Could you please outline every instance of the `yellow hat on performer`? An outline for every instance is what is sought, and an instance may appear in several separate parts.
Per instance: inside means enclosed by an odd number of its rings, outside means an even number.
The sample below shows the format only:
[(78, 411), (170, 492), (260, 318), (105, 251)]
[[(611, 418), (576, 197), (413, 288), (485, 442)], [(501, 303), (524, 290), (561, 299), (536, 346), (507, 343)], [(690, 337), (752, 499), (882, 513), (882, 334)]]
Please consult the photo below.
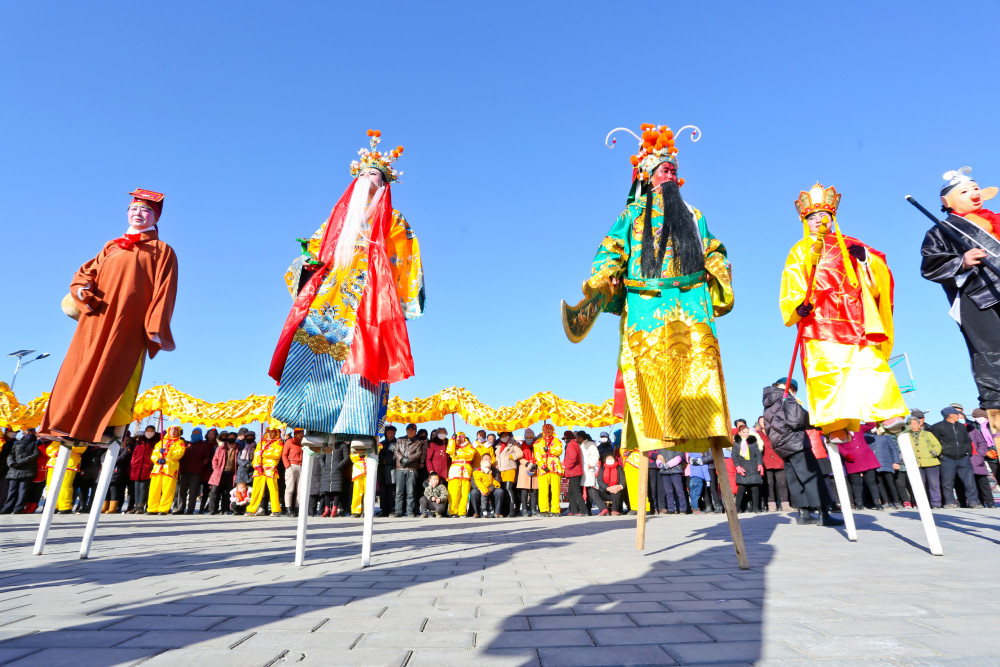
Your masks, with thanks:
[(806, 191), (801, 191), (795, 202), (796, 209), (802, 219), (813, 213), (819, 211), (827, 211), (831, 216), (835, 216), (842, 196), (832, 186), (825, 188), (818, 181), (813, 187)]

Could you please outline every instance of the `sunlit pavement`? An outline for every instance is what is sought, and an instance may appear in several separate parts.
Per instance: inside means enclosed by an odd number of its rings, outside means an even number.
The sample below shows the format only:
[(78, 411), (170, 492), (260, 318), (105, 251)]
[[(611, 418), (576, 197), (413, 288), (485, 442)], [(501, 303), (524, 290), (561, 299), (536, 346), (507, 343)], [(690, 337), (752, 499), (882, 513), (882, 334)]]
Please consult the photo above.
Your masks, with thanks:
[(935, 511), (946, 556), (930, 556), (916, 511), (858, 513), (859, 542), (850, 544), (840, 529), (793, 525), (789, 514), (740, 515), (752, 569), (739, 571), (722, 515), (651, 517), (645, 551), (635, 550), (635, 517), (498, 519), (377, 519), (372, 567), (360, 569), (361, 519), (311, 519), (306, 567), (293, 566), (295, 521), (291, 518), (186, 516), (103, 516), (89, 561), (76, 557), (86, 516), (56, 516), (44, 556), (30, 555), (38, 516), (0, 516), (0, 663), (45, 665), (183, 664), (211, 667), (284, 664), (341, 665), (654, 665), (705, 662), (772, 664), (996, 664), (999, 660), (993, 630), (1000, 606), (995, 562), (1000, 542), (1000, 510)]

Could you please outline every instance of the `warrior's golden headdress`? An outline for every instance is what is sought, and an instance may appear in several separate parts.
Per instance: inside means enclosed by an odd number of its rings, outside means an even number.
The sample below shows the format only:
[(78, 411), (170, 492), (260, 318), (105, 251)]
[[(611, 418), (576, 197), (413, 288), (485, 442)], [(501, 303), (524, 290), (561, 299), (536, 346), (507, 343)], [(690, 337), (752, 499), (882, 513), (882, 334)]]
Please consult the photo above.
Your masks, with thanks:
[(358, 153), (360, 159), (352, 161), (350, 165), (350, 172), (352, 176), (357, 176), (367, 168), (376, 168), (382, 173), (387, 183), (395, 182), (404, 172), (398, 172), (394, 169), (393, 164), (403, 152), (403, 146), (398, 146), (393, 150), (386, 152), (378, 151), (377, 147), (381, 140), (381, 131), (370, 129), (366, 132), (370, 139), (370, 148), (361, 148)]
[(805, 218), (812, 213), (819, 211), (827, 211), (831, 217), (835, 216), (842, 196), (831, 186), (825, 189), (818, 181), (813, 187), (806, 191), (801, 191), (795, 202), (795, 206), (801, 219)]
[[(641, 124), (640, 128), (641, 136), (626, 127), (619, 127), (612, 130), (606, 135), (605, 144), (609, 149), (613, 149), (617, 140), (611, 137), (617, 132), (624, 131), (634, 137), (639, 143), (638, 152), (630, 158), (633, 169), (633, 183), (627, 200), (629, 204), (642, 193), (642, 184), (648, 181), (653, 171), (665, 161), (677, 166), (675, 139), (675, 133), (666, 125)], [(701, 137), (701, 131), (696, 125), (684, 125), (677, 134), (691, 128), (691, 142), (698, 142)], [(683, 186), (684, 178), (677, 178), (678, 185)]]

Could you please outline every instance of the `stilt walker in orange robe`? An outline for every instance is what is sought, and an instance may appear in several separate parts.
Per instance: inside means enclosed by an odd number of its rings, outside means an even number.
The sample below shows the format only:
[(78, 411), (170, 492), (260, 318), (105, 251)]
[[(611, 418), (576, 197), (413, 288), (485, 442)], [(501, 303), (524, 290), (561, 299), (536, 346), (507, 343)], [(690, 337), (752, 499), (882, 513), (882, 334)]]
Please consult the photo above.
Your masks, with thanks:
[[(126, 424), (130, 423), (146, 354), (152, 359), (160, 350), (172, 351), (175, 346), (170, 326), (177, 286), (178, 265), (174, 249), (159, 239), (157, 225), (163, 211), (164, 194), (145, 190), (134, 190), (127, 213), (128, 227), (124, 235), (107, 242), (101, 251), (77, 270), (70, 284), (70, 292), (63, 301), (63, 310), (79, 322), (58, 375), (38, 432), (41, 437), (63, 443), (53, 470), (48, 498), (55, 498), (52, 489), (60, 489), (71, 447), (92, 444), (108, 447), (97, 490), (80, 555), (86, 558)], [(42, 553), (56, 503), (46, 503), (34, 549), (35, 555)]]

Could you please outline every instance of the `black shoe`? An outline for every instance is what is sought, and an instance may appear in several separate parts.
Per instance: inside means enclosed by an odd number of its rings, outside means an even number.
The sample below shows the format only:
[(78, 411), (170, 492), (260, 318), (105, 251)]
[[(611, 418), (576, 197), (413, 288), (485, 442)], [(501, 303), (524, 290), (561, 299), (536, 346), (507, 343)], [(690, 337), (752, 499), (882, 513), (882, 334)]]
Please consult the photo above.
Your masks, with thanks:
[(823, 513), (821, 523), (821, 525), (829, 527), (842, 526), (846, 523), (842, 519), (838, 519), (830, 516), (828, 513)]
[(798, 515), (796, 518), (796, 525), (806, 525), (810, 523), (811, 516), (807, 509), (798, 509)]

